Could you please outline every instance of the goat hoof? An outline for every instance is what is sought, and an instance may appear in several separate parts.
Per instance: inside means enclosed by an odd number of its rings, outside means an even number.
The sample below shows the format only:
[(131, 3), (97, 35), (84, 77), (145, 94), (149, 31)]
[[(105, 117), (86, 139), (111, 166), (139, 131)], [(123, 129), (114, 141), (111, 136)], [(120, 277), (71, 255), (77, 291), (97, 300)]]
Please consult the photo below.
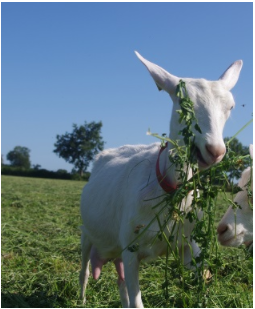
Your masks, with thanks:
[(207, 282), (208, 281), (212, 278), (212, 274), (211, 274), (210, 270), (206, 269), (204, 269), (203, 274), (203, 280)]

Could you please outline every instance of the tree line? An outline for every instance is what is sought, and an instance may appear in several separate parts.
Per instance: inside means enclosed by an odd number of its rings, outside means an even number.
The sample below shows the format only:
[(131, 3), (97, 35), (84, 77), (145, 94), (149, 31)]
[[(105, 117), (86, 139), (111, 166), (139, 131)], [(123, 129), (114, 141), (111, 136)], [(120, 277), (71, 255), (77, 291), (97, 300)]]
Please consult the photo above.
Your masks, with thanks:
[(22, 176), (47, 178), (70, 179), (79, 179), (88, 180), (90, 174), (87, 170), (89, 163), (93, 161), (96, 154), (104, 149), (104, 142), (101, 134), (102, 122), (93, 122), (89, 123), (85, 122), (84, 125), (73, 124), (73, 129), (71, 133), (66, 132), (65, 134), (56, 136), (56, 140), (53, 151), (55, 153), (69, 163), (73, 164), (73, 168), (70, 174), (64, 168), (55, 172), (44, 169), (38, 164), (32, 166), (30, 159), (30, 149), (22, 146), (17, 146), (7, 154), (7, 160), (10, 161), (10, 165), (4, 164), (3, 155), (2, 158), (2, 163), (1, 174), (8, 175)]
[[(69, 163), (73, 164), (73, 168), (71, 173), (69, 173), (65, 170), (61, 169), (55, 172), (43, 169), (38, 164), (31, 166), (30, 155), (30, 151), (27, 147), (17, 146), (7, 154), (7, 160), (10, 161), (10, 165), (5, 165), (2, 157), (2, 163), (1, 174), (10, 175), (36, 177), (66, 179), (81, 179), (88, 180), (90, 173), (86, 171), (89, 165), (94, 159), (96, 154), (103, 150), (105, 143), (101, 135), (102, 123), (101, 121), (88, 123), (86, 122), (82, 125), (73, 124), (73, 130), (64, 134), (56, 136), (56, 140), (53, 151), (55, 153)], [(231, 183), (240, 178), (242, 172), (249, 164), (248, 160), (244, 160), (239, 166), (231, 166), (228, 172), (228, 178)], [(248, 146), (243, 146), (241, 142), (240, 143), (236, 137), (231, 142), (231, 150), (243, 157), (249, 153)], [(229, 141), (228, 137), (224, 139), (225, 143)]]

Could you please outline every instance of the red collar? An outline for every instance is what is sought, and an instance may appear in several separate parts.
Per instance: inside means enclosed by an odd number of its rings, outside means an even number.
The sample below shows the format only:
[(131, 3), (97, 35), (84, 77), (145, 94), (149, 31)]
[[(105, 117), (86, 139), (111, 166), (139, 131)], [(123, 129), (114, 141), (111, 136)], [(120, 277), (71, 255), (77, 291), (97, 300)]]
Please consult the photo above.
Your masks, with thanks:
[(166, 178), (166, 174), (164, 175), (161, 174), (159, 166), (159, 159), (161, 154), (167, 147), (168, 142), (167, 144), (166, 142), (165, 146), (161, 147), (156, 164), (156, 175), (159, 183), (161, 187), (166, 193), (170, 193), (177, 189), (177, 186), (174, 186), (169, 183)]

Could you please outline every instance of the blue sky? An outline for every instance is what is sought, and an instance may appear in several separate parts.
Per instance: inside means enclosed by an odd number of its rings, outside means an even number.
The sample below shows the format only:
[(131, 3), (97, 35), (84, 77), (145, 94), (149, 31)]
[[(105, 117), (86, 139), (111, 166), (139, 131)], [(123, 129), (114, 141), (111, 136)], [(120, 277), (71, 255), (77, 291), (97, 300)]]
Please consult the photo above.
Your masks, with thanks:
[[(145, 68), (135, 56), (134, 49), (141, 53), (144, 57), (180, 77), (201, 77), (215, 81), (233, 61), (242, 59), (244, 63), (239, 80), (232, 92), (235, 98), (236, 106), (224, 129), (224, 136), (232, 136), (252, 118), (253, 106), (253, 3), (223, 3), (1, 3), (2, 24), (1, 29), (2, 48), (1, 53), (2, 78), (1, 91), (1, 151), (7, 164), (6, 154), (17, 145), (28, 147), (31, 151), (30, 156), (32, 164), (39, 164), (44, 168), (52, 170), (63, 169), (71, 171), (72, 167), (53, 152), (56, 135), (71, 131), (73, 122), (81, 126), (84, 122), (103, 121), (102, 135), (105, 142), (105, 148), (117, 147), (126, 144), (149, 144), (155, 142), (155, 138), (145, 135), (148, 128), (160, 134), (169, 132), (169, 124), (172, 105), (170, 97), (165, 93), (159, 92)], [(251, 125), (237, 137), (245, 146), (253, 142), (253, 130)]]

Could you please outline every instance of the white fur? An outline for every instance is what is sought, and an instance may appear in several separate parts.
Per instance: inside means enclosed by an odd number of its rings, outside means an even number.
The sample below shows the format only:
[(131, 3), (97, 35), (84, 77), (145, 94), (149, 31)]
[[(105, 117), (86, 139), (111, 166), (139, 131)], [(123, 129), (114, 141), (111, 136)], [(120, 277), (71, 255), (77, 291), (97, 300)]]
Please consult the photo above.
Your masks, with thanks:
[[(252, 191), (253, 187), (253, 179), (251, 179), (252, 170), (249, 166), (247, 169), (243, 171), (241, 178), (238, 184), (242, 191), (238, 192), (234, 200), (241, 208), (234, 209), (230, 206), (218, 225), (218, 237), (219, 241), (222, 245), (227, 246), (237, 247), (243, 244), (250, 245), (253, 241), (253, 212), (249, 203), (253, 204), (251, 199), (250, 201), (247, 192), (247, 183), (251, 180), (250, 186)], [(253, 148), (250, 144), (250, 154), (253, 158)]]
[[(119, 287), (122, 302), (122, 306), (143, 307), (139, 285), (139, 263), (141, 259), (153, 259), (166, 253), (167, 247), (166, 242), (153, 238), (160, 229), (156, 220), (146, 232), (134, 242), (139, 243), (139, 249), (135, 252), (130, 252), (127, 248), (138, 235), (134, 233), (138, 226), (147, 227), (160, 208), (153, 209), (163, 198), (164, 192), (157, 181), (155, 169), (156, 162), (160, 147), (159, 142), (151, 145), (124, 146), (116, 149), (109, 149), (102, 152), (97, 156), (88, 184), (84, 187), (81, 200), (81, 213), (83, 222), (82, 233), (82, 268), (80, 278), (82, 288), (81, 295), (84, 299), (84, 293), (88, 279), (88, 272), (89, 254), (92, 246), (95, 247), (100, 257), (104, 259), (113, 259), (121, 257), (124, 263), (125, 281)], [(218, 81), (209, 81), (202, 79), (184, 78), (189, 95), (194, 103), (195, 113), (203, 134), (196, 132), (195, 142), (202, 155), (203, 159), (198, 161), (201, 169), (207, 168), (221, 160), (225, 153), (225, 147), (222, 136), (223, 127), (230, 114), (230, 110), (235, 105), (232, 95), (229, 91), (237, 82), (242, 65), (242, 61), (238, 61), (231, 65)], [(183, 127), (179, 122), (176, 110), (180, 109), (179, 101), (175, 94), (175, 90), (180, 79), (154, 64), (146, 60), (136, 52), (138, 57), (147, 68), (159, 88), (169, 93), (173, 101), (173, 108), (170, 125), (170, 138), (174, 140), (181, 139), (178, 133)], [(195, 242), (190, 240), (190, 236), (193, 226), (186, 220), (183, 225), (177, 224), (175, 231), (176, 238), (173, 244), (174, 248), (177, 238), (179, 247), (184, 244), (184, 262), (188, 267), (192, 254), (199, 254), (199, 249)], [(167, 149), (162, 152), (160, 159), (160, 168), (162, 175), (167, 171), (167, 180), (173, 184), (178, 184), (178, 175), (173, 165), (170, 169), (169, 154), (172, 146), (169, 142)], [(188, 212), (192, 199), (192, 192), (183, 201), (181, 208)], [(164, 231), (168, 237), (173, 224), (172, 220)], [(167, 209), (159, 215), (161, 223), (167, 215)], [(180, 234), (185, 234), (185, 242)], [(180, 232), (176, 233), (179, 227)]]

